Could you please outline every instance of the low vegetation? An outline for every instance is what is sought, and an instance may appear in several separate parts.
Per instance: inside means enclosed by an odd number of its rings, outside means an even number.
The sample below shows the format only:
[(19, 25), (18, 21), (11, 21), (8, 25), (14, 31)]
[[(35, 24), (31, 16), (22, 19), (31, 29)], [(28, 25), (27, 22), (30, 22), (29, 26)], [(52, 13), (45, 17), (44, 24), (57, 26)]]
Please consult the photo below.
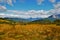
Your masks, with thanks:
[(44, 24), (43, 21), (36, 21), (28, 23), (22, 23), (9, 20), (3, 19), (5, 20), (1, 19), (0, 20), (0, 40), (60, 40), (60, 20), (56, 20), (53, 22), (48, 21), (44, 21)]

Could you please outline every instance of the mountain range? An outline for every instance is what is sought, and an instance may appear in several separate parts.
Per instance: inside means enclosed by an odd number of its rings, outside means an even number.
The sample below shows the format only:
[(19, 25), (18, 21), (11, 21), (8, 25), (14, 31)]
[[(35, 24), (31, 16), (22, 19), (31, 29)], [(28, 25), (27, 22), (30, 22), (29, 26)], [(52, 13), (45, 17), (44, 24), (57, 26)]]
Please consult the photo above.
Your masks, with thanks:
[(53, 20), (60, 19), (60, 14), (54, 14), (56, 15), (52, 15), (47, 18), (30, 18), (26, 19), (20, 18), (15, 18), (5, 17), (5, 19), (16, 21), (25, 22), (29, 22), (37, 20), (42, 20), (46, 19)]

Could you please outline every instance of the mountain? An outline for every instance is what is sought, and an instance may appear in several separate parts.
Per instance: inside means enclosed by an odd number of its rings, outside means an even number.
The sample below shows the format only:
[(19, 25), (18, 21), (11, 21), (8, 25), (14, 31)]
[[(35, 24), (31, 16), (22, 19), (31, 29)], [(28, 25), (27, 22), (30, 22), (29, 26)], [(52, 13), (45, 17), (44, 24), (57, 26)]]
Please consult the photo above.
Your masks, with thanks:
[(3, 18), (3, 19), (15, 21), (20, 22), (31, 22), (29, 20), (21, 18), (11, 18), (5, 17), (7, 18)]
[(35, 21), (36, 19), (36, 21), (47, 20), (53, 21), (57, 19), (60, 19), (60, 14), (56, 14), (52, 15), (47, 18), (29, 18), (25, 20), (29, 20), (31, 23), (31, 21)]
[(4, 17), (3, 19), (11, 20), (21, 22), (32, 22), (33, 20), (33, 22), (37, 21), (41, 22), (42, 21), (43, 22), (47, 20), (48, 22), (48, 20), (53, 21), (57, 19), (60, 19), (60, 14), (56, 14), (52, 15), (47, 18), (30, 18), (26, 19), (22, 18), (15, 18), (11, 17), (13, 18), (9, 17)]
[(47, 23), (51, 23), (55, 21), (56, 19), (60, 19), (60, 14), (54, 14), (56, 15), (52, 15), (47, 18), (43, 18), (39, 19), (38, 17), (38, 19), (31, 22), (29, 23), (44, 23), (42, 24)]
[(31, 21), (40, 20), (43, 18), (28, 18), (27, 20)]
[(60, 19), (60, 14), (54, 14), (56, 15), (52, 15), (48, 17), (49, 20), (53, 20)]
[(60, 19), (60, 14), (56, 14), (55, 17), (56, 19)]
[(53, 15), (50, 16), (46, 19), (48, 19), (52, 21), (54, 21), (56, 18), (55, 19)]
[(15, 21), (24, 22), (30, 22), (36, 20), (43, 19), (41, 18), (30, 18), (26, 19), (22, 18), (15, 18), (11, 17), (13, 18), (9, 17), (4, 17), (3, 19), (11, 20)]

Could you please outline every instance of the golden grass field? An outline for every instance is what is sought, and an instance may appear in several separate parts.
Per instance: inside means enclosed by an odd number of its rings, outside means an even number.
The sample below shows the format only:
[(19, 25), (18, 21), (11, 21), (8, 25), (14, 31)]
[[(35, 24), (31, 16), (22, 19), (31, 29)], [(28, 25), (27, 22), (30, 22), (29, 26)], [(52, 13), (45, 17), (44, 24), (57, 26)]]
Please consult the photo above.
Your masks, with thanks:
[(9, 24), (0, 24), (0, 40), (60, 40), (60, 26), (56, 26), (55, 24), (44, 24), (46, 25), (42, 24), (29, 24), (25, 25), (17, 24), (13, 25)]

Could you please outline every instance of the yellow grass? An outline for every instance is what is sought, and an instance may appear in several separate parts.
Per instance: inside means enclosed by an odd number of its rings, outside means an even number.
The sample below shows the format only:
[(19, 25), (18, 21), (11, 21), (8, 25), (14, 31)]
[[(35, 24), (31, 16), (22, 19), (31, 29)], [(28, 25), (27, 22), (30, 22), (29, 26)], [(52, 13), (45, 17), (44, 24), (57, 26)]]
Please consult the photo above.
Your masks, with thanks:
[(47, 25), (41, 24), (29, 24), (25, 25), (15, 24), (15, 26), (10, 24), (0, 24), (0, 40), (60, 40), (60, 26), (56, 26), (55, 24), (45, 24)]

